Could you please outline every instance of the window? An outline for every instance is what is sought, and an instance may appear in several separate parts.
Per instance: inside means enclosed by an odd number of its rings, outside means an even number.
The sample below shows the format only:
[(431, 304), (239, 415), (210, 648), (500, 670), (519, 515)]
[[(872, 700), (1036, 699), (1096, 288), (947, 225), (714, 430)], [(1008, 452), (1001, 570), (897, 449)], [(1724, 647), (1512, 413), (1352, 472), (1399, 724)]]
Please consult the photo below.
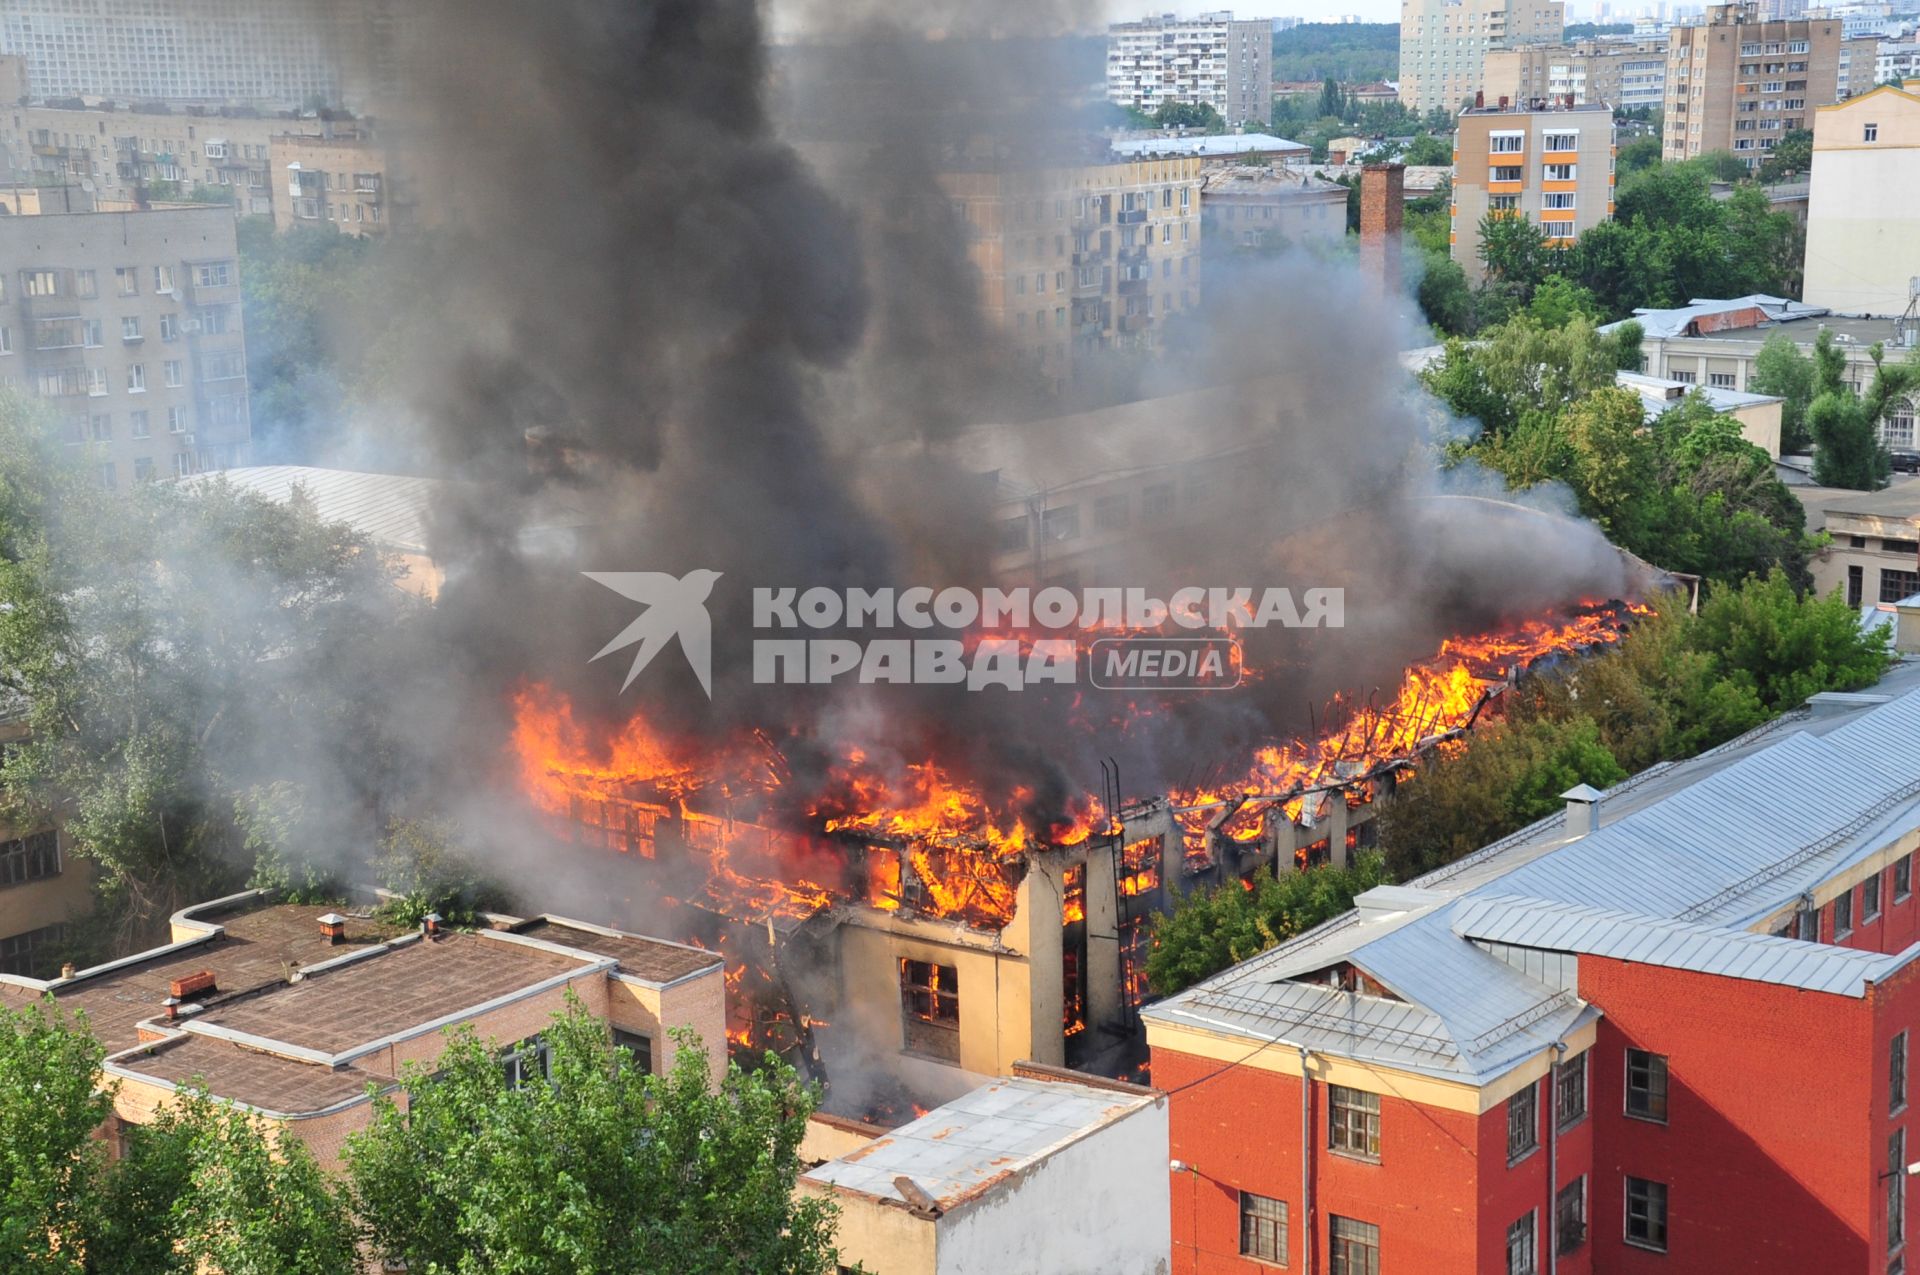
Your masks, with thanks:
[(1572, 192), (1548, 192), (1543, 195), (1542, 204), (1543, 209), (1570, 210), (1576, 208), (1576, 195)]
[(170, 388), (180, 388), (184, 383), (184, 363), (179, 360), (169, 360), (164, 363), (165, 385)]
[(13, 348), (10, 327), (0, 326), (0, 355), (9, 355), (13, 353)]
[(1080, 535), (1079, 507), (1075, 505), (1045, 510), (1041, 513), (1041, 534), (1043, 541), (1059, 543), (1076, 538)]
[(97, 272), (91, 269), (75, 271), (75, 295), (84, 299), (92, 299), (98, 296)]
[[(1894, 864), (1893, 898), (1896, 903), (1906, 900), (1911, 895), (1911, 873), (1912, 861), (1911, 857), (1904, 857)], [(1853, 605), (1859, 605), (1856, 601)]]
[(1544, 165), (1544, 178), (1549, 181), (1572, 181), (1576, 179), (1577, 165), (1570, 163), (1553, 163)]
[(1578, 132), (1553, 132), (1545, 135), (1544, 149), (1551, 152), (1578, 151)]
[(150, 481), (155, 473), (152, 457), (141, 456), (134, 460), (134, 478), (136, 482)]
[(179, 322), (177, 316), (171, 313), (161, 315), (159, 322), (159, 328), (160, 336), (163, 342), (172, 342), (177, 340), (179, 335)]
[(1863, 141), (1871, 143), (1877, 141), (1878, 129), (1877, 123), (1865, 123), (1863, 129)]
[(1494, 182), (1520, 182), (1523, 178), (1523, 167), (1517, 166), (1496, 166), (1491, 169), (1490, 180)]
[(1498, 133), (1490, 135), (1489, 150), (1493, 153), (1519, 153), (1523, 150), (1524, 134), (1517, 133)]
[(1881, 882), (1880, 877), (1877, 873), (1862, 882), (1862, 921), (1872, 921), (1878, 917), (1881, 910), (1880, 904)]
[(156, 265), (153, 269), (153, 283), (155, 292), (164, 295), (170, 295), (176, 291), (174, 266)]
[(1637, 1118), (1665, 1123), (1668, 1115), (1668, 1074), (1666, 1057), (1630, 1047), (1626, 1052), (1626, 1114)]
[(106, 413), (92, 415), (89, 424), (89, 439), (94, 442), (111, 442), (112, 436), (111, 415)]
[(186, 431), (188, 423), (186, 408), (174, 406), (168, 408), (168, 433), (173, 434), (180, 434)]
[(654, 1073), (652, 1038), (645, 1034), (612, 1028), (612, 1042), (615, 1047), (627, 1049), (632, 1054), (631, 1065), (634, 1070), (642, 1074)]
[(121, 320), (123, 341), (130, 342), (137, 342), (141, 340), (140, 322), (138, 316), (123, 316)]
[(172, 455), (172, 468), (175, 477), (183, 477), (195, 472), (192, 465), (192, 453), (183, 451)]
[(1568, 1059), (1557, 1067), (1555, 1075), (1555, 1112), (1558, 1129), (1565, 1130), (1583, 1118), (1587, 1110), (1587, 1054), (1583, 1052)]
[(53, 956), (66, 940), (65, 924), (56, 924), (0, 939), (0, 973), (31, 977), (50, 970)]
[(96, 480), (103, 491), (114, 491), (117, 486), (117, 466), (111, 461), (100, 463), (96, 468)]
[(1882, 569), (1880, 573), (1880, 602), (1897, 602), (1920, 593), (1920, 571), (1909, 571)]
[(219, 335), (228, 333), (230, 329), (230, 321), (231, 307), (224, 306), (204, 307), (197, 311), (197, 319), (205, 333), (211, 335)]
[(84, 319), (81, 325), (81, 332), (82, 344), (88, 348), (99, 348), (102, 344), (102, 328), (101, 321), (97, 319)]
[(1173, 483), (1160, 483), (1147, 486), (1142, 493), (1141, 509), (1143, 521), (1150, 522), (1164, 521), (1173, 513), (1175, 506), (1175, 489)]
[(127, 369), (126, 387), (129, 393), (144, 393), (147, 387), (144, 364), (130, 364)]
[(1890, 1113), (1898, 1114), (1906, 1105), (1908, 1069), (1908, 1035), (1903, 1031), (1893, 1037), (1890, 1047), (1889, 1089)]
[(1668, 374), (1670, 379), (1680, 383), (1691, 384), (1696, 383), (1697, 377), (1696, 372), (1691, 370), (1678, 370), (1670, 369)]
[(905, 1049), (958, 1063), (959, 1058), (958, 1003), (957, 971), (955, 967), (904, 958), (900, 961)]
[(136, 267), (120, 267), (115, 269), (116, 291), (118, 296), (127, 297), (138, 295), (138, 272)]
[(1025, 550), (1029, 543), (1029, 520), (1023, 516), (1003, 520), (999, 523), (997, 537), (997, 552), (1006, 553)]
[(1555, 1252), (1562, 1255), (1572, 1252), (1584, 1243), (1586, 1237), (1585, 1180), (1583, 1176), (1560, 1190), (1555, 1198)]
[(1378, 1094), (1340, 1086), (1329, 1086), (1329, 1145), (1331, 1149), (1348, 1154), (1378, 1160), (1380, 1153), (1380, 1111)]
[(1665, 1252), (1667, 1247), (1667, 1188), (1665, 1184), (1628, 1176), (1626, 1180), (1625, 1223), (1624, 1239), (1629, 1245)]
[(1380, 1251), (1379, 1228), (1375, 1225), (1330, 1214), (1329, 1229), (1330, 1275), (1380, 1275)]
[(1094, 525), (1099, 530), (1123, 530), (1130, 522), (1130, 497), (1125, 492), (1111, 495), (1097, 497), (1094, 503)]
[(1282, 1265), (1287, 1262), (1288, 1240), (1288, 1207), (1286, 1202), (1243, 1191), (1240, 1195), (1240, 1217), (1241, 1221), (1240, 1250), (1242, 1255)]
[(1510, 1226), (1506, 1238), (1506, 1275), (1537, 1275), (1536, 1253), (1535, 1212), (1530, 1212)]
[(1852, 932), (1853, 924), (1853, 905), (1852, 892), (1850, 888), (1834, 900), (1833, 911), (1834, 916), (1833, 927), (1833, 936), (1836, 941)]
[(0, 889), (57, 876), (61, 869), (55, 832), (46, 831), (24, 838), (0, 842)]
[(1489, 209), (1493, 211), (1517, 211), (1519, 198), (1517, 195), (1494, 195), (1489, 198)]
[(542, 1036), (535, 1035), (520, 1042), (503, 1053), (500, 1060), (507, 1087), (516, 1090), (524, 1087), (536, 1079), (545, 1080), (550, 1077), (550, 1050)]
[(232, 267), (230, 262), (221, 261), (201, 264), (196, 267), (196, 286), (203, 288), (228, 287), (232, 281)]
[(1536, 1086), (1530, 1083), (1509, 1098), (1507, 1114), (1509, 1163), (1514, 1163), (1538, 1148), (1538, 1107)]
[(1887, 1239), (1889, 1252), (1898, 1250), (1904, 1243), (1905, 1188), (1907, 1176), (1904, 1129), (1895, 1129), (1889, 1137), (1887, 1167), (1885, 1177), (1887, 1185)]
[(33, 270), (22, 272), (27, 297), (51, 297), (59, 294), (57, 272), (49, 270)]
[(240, 351), (225, 351), (205, 356), (201, 363), (202, 381), (237, 379), (245, 375), (244, 359)]

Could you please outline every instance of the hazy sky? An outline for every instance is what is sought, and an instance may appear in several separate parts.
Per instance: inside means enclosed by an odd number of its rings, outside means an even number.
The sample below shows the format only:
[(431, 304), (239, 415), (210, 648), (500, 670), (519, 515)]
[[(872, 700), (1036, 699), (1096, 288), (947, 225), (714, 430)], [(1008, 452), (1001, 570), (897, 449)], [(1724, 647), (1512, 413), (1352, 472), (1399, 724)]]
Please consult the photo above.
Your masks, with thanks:
[(1147, 14), (1170, 12), (1189, 15), (1229, 8), (1240, 18), (1298, 16), (1306, 21), (1324, 21), (1346, 14), (1356, 14), (1367, 22), (1399, 22), (1399, 0), (1285, 0), (1259, 5), (1203, 3), (1198, 0), (1177, 0), (1154, 3), (1149, 0), (1109, 0), (1108, 11), (1111, 20), (1131, 20)]

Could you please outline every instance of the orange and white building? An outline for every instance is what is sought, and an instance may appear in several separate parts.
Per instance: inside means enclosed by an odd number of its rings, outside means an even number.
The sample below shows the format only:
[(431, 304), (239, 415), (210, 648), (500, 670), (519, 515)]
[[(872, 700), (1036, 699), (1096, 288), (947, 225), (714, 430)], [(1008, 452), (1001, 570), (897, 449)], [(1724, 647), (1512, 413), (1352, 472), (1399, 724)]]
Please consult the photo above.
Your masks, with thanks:
[(1570, 246), (1588, 230), (1611, 217), (1613, 211), (1615, 138), (1611, 106), (1599, 102), (1572, 106), (1565, 97), (1518, 102), (1502, 97), (1493, 105), (1476, 105), (1460, 114), (1455, 142), (1451, 252), (1474, 283), (1484, 277), (1480, 230), (1485, 215), (1522, 217), (1537, 224), (1555, 246)]

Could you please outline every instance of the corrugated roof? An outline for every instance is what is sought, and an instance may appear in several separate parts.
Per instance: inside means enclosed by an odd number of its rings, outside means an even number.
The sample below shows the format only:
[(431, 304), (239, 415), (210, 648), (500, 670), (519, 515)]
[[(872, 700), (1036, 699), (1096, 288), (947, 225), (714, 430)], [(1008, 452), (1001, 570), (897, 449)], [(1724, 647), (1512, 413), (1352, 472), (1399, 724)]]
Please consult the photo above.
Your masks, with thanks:
[(905, 1174), (944, 1207), (953, 1206), (1125, 1116), (1161, 1101), (1161, 1097), (1054, 1081), (1011, 1077), (995, 1080), (843, 1156), (806, 1172), (804, 1179), (906, 1204), (893, 1180)]
[(1860, 998), (1868, 984), (1880, 981), (1910, 959), (1687, 921), (1673, 920), (1527, 898), (1496, 895), (1465, 900), (1453, 915), (1453, 932), (1467, 938), (1544, 950), (1600, 956)]
[[(1483, 1082), (1543, 1048), (1597, 1011), (1480, 949), (1470, 939), (1556, 951), (1593, 953), (1851, 996), (1908, 960), (1750, 933), (1748, 928), (1920, 824), (1920, 663), (1898, 666), (1876, 689), (1885, 697), (1834, 698), (1824, 716), (1799, 711), (1691, 760), (1652, 768), (1603, 794), (1599, 829), (1571, 839), (1559, 812), (1481, 851), (1342, 916), (1143, 1011), (1147, 1019), (1212, 1028), (1422, 1072)], [(1296, 980), (1340, 963), (1351, 964), (1401, 999), (1339, 991), (1328, 983)]]
[(1149, 138), (1111, 142), (1112, 153), (1122, 158), (1133, 159), (1161, 156), (1194, 157), (1215, 157), (1240, 155), (1252, 153), (1279, 153), (1308, 152), (1311, 148), (1303, 144), (1268, 134), (1225, 134), (1219, 135), (1173, 138)]
[[(1635, 310), (1633, 320), (1639, 323), (1646, 337), (1663, 339), (1685, 335), (1690, 327), (1700, 320), (1750, 309), (1762, 311), (1767, 322), (1777, 322), (1828, 314), (1825, 308), (1805, 305), (1797, 301), (1763, 294), (1754, 294), (1743, 297), (1723, 300), (1711, 299), (1691, 299), (1687, 306), (1669, 309), (1644, 308)], [(1611, 331), (1617, 324), (1603, 325), (1601, 331)]]
[(276, 502), (288, 501), (296, 488), (305, 491), (323, 522), (344, 522), (378, 544), (389, 548), (422, 552), (427, 548), (426, 520), (435, 493), (447, 485), (444, 480), (303, 466), (263, 466), (237, 468), (190, 476), (179, 481), (192, 484), (223, 479), (234, 486)]

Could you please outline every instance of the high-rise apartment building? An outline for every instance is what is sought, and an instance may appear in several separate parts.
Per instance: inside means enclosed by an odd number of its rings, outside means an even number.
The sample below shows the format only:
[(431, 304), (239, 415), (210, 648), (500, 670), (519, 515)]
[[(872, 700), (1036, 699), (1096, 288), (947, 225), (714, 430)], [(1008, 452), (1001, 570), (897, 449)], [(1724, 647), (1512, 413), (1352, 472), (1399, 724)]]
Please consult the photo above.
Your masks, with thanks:
[(1840, 47), (1836, 80), (1836, 98), (1841, 101), (1869, 90), (1876, 84), (1890, 77), (1879, 74), (1879, 52), (1881, 41), (1874, 36), (1844, 38)]
[(1212, 106), (1230, 124), (1257, 123), (1265, 127), (1272, 114), (1272, 27), (1270, 19), (1236, 21), (1229, 10), (1183, 19), (1170, 14), (1110, 26), (1107, 61), (1108, 100), (1151, 114), (1166, 103), (1198, 103)]
[(1461, 114), (1456, 135), (1451, 234), (1452, 256), (1476, 283), (1485, 274), (1480, 255), (1480, 224), (1486, 215), (1521, 217), (1537, 224), (1553, 245), (1566, 246), (1612, 215), (1614, 183), (1614, 133), (1612, 109), (1603, 103), (1568, 106), (1541, 102), (1474, 107)]
[(1844, 314), (1894, 316), (1905, 314), (1914, 300), (1914, 280), (1920, 279), (1920, 81), (1910, 81), (1906, 90), (1885, 86), (1814, 113), (1813, 161), (1806, 234), (1804, 301)]
[(224, 206), (128, 213), (72, 213), (0, 217), (0, 384), (41, 400), (71, 446), (85, 449), (103, 484), (112, 487), (161, 476), (182, 475), (244, 463), (251, 436), (234, 217)]
[(327, 26), (336, 19), (345, 33), (354, 27), (343, 3), (336, 18), (315, 21), (313, 6), (234, 0), (11, 0), (0, 11), (0, 53), (22, 56), (34, 94), (52, 97), (99, 97), (139, 101), (198, 102), (252, 102), (294, 107), (316, 97), (335, 104), (340, 98), (340, 79)]
[(276, 229), (285, 230), (304, 224), (330, 223), (344, 233), (356, 235), (383, 235), (405, 218), (399, 211), (384, 148), (370, 137), (335, 133), (330, 136), (278, 136), (272, 142), (270, 167), (273, 182), (285, 185), (272, 193)]
[(1488, 102), (1505, 98), (1515, 102), (1545, 97), (1564, 98), (1570, 94), (1576, 106), (1604, 103), (1619, 109), (1662, 106), (1665, 97), (1666, 39), (1584, 40), (1571, 44), (1539, 45), (1490, 52), (1485, 56), (1481, 90)]
[(1670, 30), (1664, 120), (1663, 157), (1672, 162), (1715, 151), (1730, 151), (1756, 169), (1784, 132), (1811, 127), (1812, 108), (1840, 101), (1837, 76), (1842, 39), (1842, 22), (1829, 18), (1764, 21), (1753, 1), (1711, 6), (1703, 23)]
[(1439, 107), (1453, 112), (1483, 89), (1484, 58), (1491, 52), (1536, 44), (1560, 44), (1564, 33), (1564, 0), (1402, 0), (1400, 43), (1400, 100), (1411, 108), (1423, 111)]
[(1077, 167), (945, 173), (938, 180), (967, 229), (968, 255), (979, 273), (983, 313), (1018, 347), (1025, 350), (1057, 389), (1072, 383), (1075, 358), (1107, 348), (1154, 345), (1156, 331), (1170, 316), (1195, 309), (1200, 300), (1202, 236), (1202, 161), (1197, 158), (1167, 158)]

